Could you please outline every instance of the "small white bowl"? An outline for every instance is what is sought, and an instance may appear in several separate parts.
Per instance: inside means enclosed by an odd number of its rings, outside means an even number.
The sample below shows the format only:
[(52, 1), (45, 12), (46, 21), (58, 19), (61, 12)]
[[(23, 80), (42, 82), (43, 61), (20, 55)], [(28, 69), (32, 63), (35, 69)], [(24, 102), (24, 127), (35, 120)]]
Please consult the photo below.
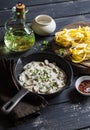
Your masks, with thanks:
[(89, 93), (85, 93), (80, 90), (79, 87), (80, 83), (84, 81), (89, 80), (90, 82), (90, 76), (88, 75), (84, 76), (82, 76), (77, 79), (75, 83), (76, 90), (81, 94), (86, 96), (90, 96), (90, 87), (89, 89)]
[(44, 36), (49, 35), (54, 32), (56, 28), (56, 24), (55, 21), (51, 16), (42, 14), (43, 15), (39, 15), (36, 17), (35, 18), (32, 22), (31, 26), (35, 33), (39, 35)]

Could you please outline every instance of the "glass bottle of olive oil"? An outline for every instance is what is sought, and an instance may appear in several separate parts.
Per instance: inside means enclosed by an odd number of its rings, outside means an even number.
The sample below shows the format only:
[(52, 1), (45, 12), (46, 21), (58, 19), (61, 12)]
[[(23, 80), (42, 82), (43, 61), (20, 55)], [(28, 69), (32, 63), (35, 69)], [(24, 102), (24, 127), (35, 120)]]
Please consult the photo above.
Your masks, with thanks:
[(13, 8), (14, 10), (13, 9), (14, 14), (13, 17), (8, 21), (7, 21), (5, 25), (6, 31), (4, 38), (4, 40), (6, 47), (12, 51), (18, 52), (22, 52), (27, 50), (31, 48), (34, 45), (35, 41), (35, 36), (33, 31), (25, 22), (26, 9), (24, 4), (20, 3), (19, 3)]

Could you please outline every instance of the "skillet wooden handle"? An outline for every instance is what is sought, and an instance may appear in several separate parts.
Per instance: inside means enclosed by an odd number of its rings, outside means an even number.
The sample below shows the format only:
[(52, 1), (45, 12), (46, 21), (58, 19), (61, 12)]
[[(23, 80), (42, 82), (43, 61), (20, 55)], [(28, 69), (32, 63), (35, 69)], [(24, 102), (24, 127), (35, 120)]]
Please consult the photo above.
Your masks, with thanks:
[(13, 109), (24, 96), (28, 93), (30, 92), (26, 89), (24, 88), (22, 88), (13, 98), (6, 103), (5, 103), (1, 109), (3, 112), (7, 114), (10, 113)]

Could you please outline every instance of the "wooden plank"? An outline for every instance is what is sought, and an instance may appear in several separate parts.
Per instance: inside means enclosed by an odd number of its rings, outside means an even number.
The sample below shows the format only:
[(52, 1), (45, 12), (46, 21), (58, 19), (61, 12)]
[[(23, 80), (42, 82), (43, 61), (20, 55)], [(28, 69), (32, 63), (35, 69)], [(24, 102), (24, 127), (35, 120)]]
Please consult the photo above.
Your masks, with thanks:
[[(60, 29), (69, 24), (81, 21), (88, 22), (90, 22), (90, 14), (85, 14), (87, 15), (82, 15), (70, 17), (67, 17), (55, 19), (57, 27), (56, 28), (55, 32), (53, 34)], [(0, 26), (4, 26), (5, 22), (2, 18), (0, 21)], [(26, 22), (31, 25), (32, 19), (31, 22), (28, 18)], [(5, 30), (4, 28), (3, 28), (1, 28), (1, 32), (3, 32), (4, 34)], [(1, 36), (0, 38), (1, 40)], [(1, 17), (1, 16), (0, 15), (0, 17)], [(7, 15), (7, 17), (8, 17), (8, 16)], [(7, 20), (7, 19), (6, 18), (6, 20)], [(2, 23), (3, 23), (3, 24), (2, 25)]]
[[(35, 1), (31, 0), (25, 1), (27, 0), (21, 0), (20, 2), (24, 3), (25, 5), (29, 7), (29, 6), (42, 5), (54, 3), (59, 3), (72, 1), (70, 0), (43, 0)], [(12, 0), (4, 1), (0, 0), (0, 4), (1, 2), (0, 6), (0, 10), (5, 9), (9, 9), (16, 5), (18, 2), (18, 0)], [(78, 0), (73, 0), (76, 1)]]
[[(73, 102), (73, 103), (71, 102), (55, 106), (51, 106), (50, 108), (47, 108), (48, 110), (44, 111), (45, 115), (43, 114), (42, 113), (41, 118), (42, 120), (44, 116), (44, 120), (43, 121), (48, 119), (48, 123), (46, 126), (46, 124), (42, 127), (50, 128), (51, 125), (50, 125), (52, 122), (53, 126), (56, 126), (52, 129), (56, 128), (62, 130), (62, 129), (65, 130), (73, 130), (81, 128), (87, 126), (85, 127), (90, 126), (90, 102), (86, 102), (87, 99), (86, 97), (86, 100), (82, 100), (81, 102), (76, 102), (78, 103)], [(54, 109), (54, 114), (53, 112)], [(45, 111), (49, 111), (47, 112)], [(48, 114), (49, 113), (49, 116)]]
[[(55, 19), (60, 18), (64, 18), (68, 17), (68, 20), (70, 16), (75, 16), (75, 15), (77, 16), (83, 14), (81, 15), (89, 14), (90, 12), (90, 1), (88, 0), (86, 0), (82, 2), (81, 1), (69, 2), (54, 4), (48, 4), (50, 5), (46, 4), (48, 5), (31, 6), (29, 7), (29, 11), (26, 16), (26, 21), (31, 22), (37, 15), (42, 14), (47, 14), (51, 16)], [(4, 26), (5, 21), (10, 18), (11, 15), (12, 17), (12, 13), (11, 10), (6, 10), (8, 9), (1, 11), (0, 12), (0, 26)]]
[(70, 17), (61, 18), (55, 19), (57, 27), (55, 31), (55, 32), (61, 29), (65, 26), (69, 24), (78, 22), (82, 21), (86, 22), (90, 22), (90, 14), (85, 14), (87, 15), (82, 15)]
[(40, 13), (45, 14), (45, 13), (49, 15), (50, 15), (54, 18), (59, 18), (57, 17), (61, 18), (69, 16), (69, 17), (75, 15), (85, 14), (90, 12), (90, 10), (89, 6), (90, 2), (89, 0), (84, 0), (86, 1), (81, 2), (83, 1), (70, 2), (60, 3), (56, 4), (58, 3), (55, 4), (45, 5), (35, 7), (37, 6), (33, 6), (29, 8), (31, 13), (30, 12), (31, 18), (33, 18), (39, 14), (42, 14)]
[(38, 117), (26, 123), (24, 121), (23, 125), (16, 126), (15, 129), (14, 128), (13, 126), (13, 130), (16, 130), (17, 129), (21, 130), (25, 128), (25, 130), (29, 130), (30, 129), (35, 130), (39, 129), (38, 130), (44, 129), (45, 130), (71, 130), (82, 129), (83, 127), (90, 128), (90, 102), (87, 102), (87, 97), (84, 101), (83, 99), (81, 102), (74, 103), (76, 102), (63, 103), (59, 105), (55, 105), (49, 106), (41, 111), (41, 115)]

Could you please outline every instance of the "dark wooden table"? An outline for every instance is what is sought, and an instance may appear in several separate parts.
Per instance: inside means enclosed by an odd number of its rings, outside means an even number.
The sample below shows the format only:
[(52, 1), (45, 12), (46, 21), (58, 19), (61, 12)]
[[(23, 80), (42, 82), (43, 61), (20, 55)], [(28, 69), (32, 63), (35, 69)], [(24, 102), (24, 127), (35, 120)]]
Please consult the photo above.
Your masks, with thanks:
[[(85, 130), (89, 130), (90, 128), (90, 99), (89, 97), (85, 97), (81, 95), (75, 90), (75, 86), (74, 85), (75, 81), (80, 75), (75, 74), (72, 85), (69, 88), (65, 90), (55, 98), (49, 100), (49, 105), (40, 111), (41, 114), (38, 116), (33, 118), (22, 120), (16, 125), (11, 127), (7, 127), (6, 123), (8, 123), (7, 118), (0, 117), (0, 130), (49, 130), (79, 130), (77, 129)], [(25, 55), (35, 52), (39, 50), (40, 52), (41, 47), (37, 45), (42, 43), (42, 41), (46, 40), (51, 44), (53, 41), (53, 37), (56, 31), (57, 31), (64, 26), (73, 22), (84, 21), (90, 21), (90, 1), (88, 0), (35, 0), (21, 0), (29, 9), (29, 11), (26, 18), (26, 22), (30, 24), (35, 17), (40, 14), (47, 14), (51, 16), (55, 19), (56, 23), (57, 26), (55, 31), (52, 35), (45, 37), (36, 36), (36, 40), (35, 47), (31, 50), (25, 53)], [(7, 19), (12, 15), (11, 10), (11, 8), (19, 1), (17, 0), (8, 0), (4, 1), (0, 0), (0, 41), (2, 45), (4, 43), (3, 39), (5, 31), (4, 28), (4, 24)], [(0, 74), (0, 78), (4, 81), (4, 76), (1, 72)], [(48, 50), (51, 50), (51, 47), (49, 46)]]

